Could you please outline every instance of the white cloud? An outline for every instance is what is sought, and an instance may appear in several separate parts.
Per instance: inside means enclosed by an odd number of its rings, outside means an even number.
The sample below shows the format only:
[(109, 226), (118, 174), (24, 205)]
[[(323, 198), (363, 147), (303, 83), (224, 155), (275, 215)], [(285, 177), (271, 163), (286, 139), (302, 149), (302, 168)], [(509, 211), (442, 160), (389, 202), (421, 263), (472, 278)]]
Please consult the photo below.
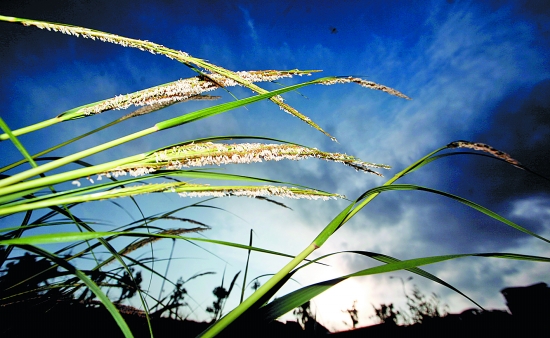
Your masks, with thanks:
[(253, 21), (248, 10), (241, 6), (239, 6), (239, 8), (242, 12), (243, 13), (246, 24), (249, 30), (249, 35), (252, 40), (256, 43), (258, 43), (259, 38)]

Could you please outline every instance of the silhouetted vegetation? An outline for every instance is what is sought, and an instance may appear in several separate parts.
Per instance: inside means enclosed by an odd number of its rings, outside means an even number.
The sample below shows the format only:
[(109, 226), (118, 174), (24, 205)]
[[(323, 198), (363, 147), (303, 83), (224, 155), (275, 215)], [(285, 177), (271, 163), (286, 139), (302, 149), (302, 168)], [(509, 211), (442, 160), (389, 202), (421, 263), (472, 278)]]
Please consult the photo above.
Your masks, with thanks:
[[(375, 313), (374, 317), (378, 318), (379, 322), (384, 324), (407, 325), (422, 324), (434, 318), (440, 318), (446, 316), (448, 313), (448, 305), (442, 305), (439, 296), (433, 292), (429, 298), (421, 292), (416, 285), (413, 285), (412, 294), (408, 293), (405, 288), (405, 282), (401, 279), (404, 295), (406, 298), (407, 310), (399, 310), (395, 308), (393, 304), (381, 304), (378, 308), (373, 305)], [(406, 280), (412, 280), (411, 276)]]
[(37, 260), (35, 255), (26, 253), (22, 256), (13, 258), (13, 261), (5, 265), (5, 269), (0, 270), (1, 275), (0, 280), (0, 304), (16, 302), (35, 298), (46, 293), (50, 284), (50, 280), (58, 274), (52, 263), (44, 259)]
[(352, 328), (355, 329), (359, 321), (358, 315), (358, 311), (356, 308), (356, 302), (358, 301), (354, 301), (354, 302), (351, 309), (343, 310), (341, 311), (347, 313), (348, 313), (352, 322)]
[(385, 305), (387, 304), (381, 304), (379, 308), (376, 308), (373, 304), (373, 307), (375, 311), (375, 317), (377, 317), (382, 324), (391, 324), (398, 325), (399, 317), (401, 314), (398, 310), (394, 309), (394, 308), (393, 304)]
[(408, 312), (401, 312), (401, 315), (410, 325), (415, 324), (421, 324), (433, 318), (440, 318), (446, 316), (447, 314), (448, 305), (441, 305), (441, 300), (437, 294), (433, 293), (428, 297), (421, 293), (417, 286), (413, 285), (412, 295), (406, 294), (407, 300)]
[[(7, 264), (0, 277), (0, 315), (3, 320), (0, 337), (18, 337), (41, 336), (40, 328), (47, 324), (60, 329), (58, 337), (73, 337), (77, 329), (80, 337), (91, 337), (106, 332), (117, 335), (116, 324), (110, 319), (108, 312), (102, 308), (89, 291), (85, 290), (76, 298), (70, 294), (57, 292), (60, 275), (52, 264), (31, 254), (25, 253)], [(407, 300), (407, 309), (398, 309), (392, 304), (374, 307), (376, 316), (382, 324), (357, 329), (359, 314), (355, 301), (351, 308), (341, 312), (348, 313), (354, 330), (331, 334), (344, 337), (370, 333), (398, 335), (421, 334), (425, 336), (436, 336), (445, 330), (460, 334), (469, 334), (483, 328), (504, 337), (515, 335), (521, 327), (541, 327), (549, 314), (550, 290), (544, 282), (527, 287), (506, 288), (502, 292), (512, 313), (500, 310), (484, 311), (477, 309), (466, 310), (459, 314), (449, 314), (437, 295), (425, 296), (415, 284), (410, 293), (403, 289)], [(195, 275), (188, 279), (179, 278), (172, 292), (161, 300), (156, 306), (150, 309), (152, 326), (156, 337), (171, 337), (180, 331), (194, 336), (206, 329), (214, 320), (222, 315), (224, 305), (235, 285), (239, 272), (235, 275), (226, 289), (223, 276), (221, 284), (212, 291), (215, 298), (212, 305), (205, 310), (213, 316), (211, 323), (198, 323), (184, 319), (177, 311), (189, 305), (184, 301), (188, 294), (184, 286), (189, 280), (212, 273), (207, 272)], [(268, 323), (252, 320), (239, 326), (238, 330), (242, 334), (249, 332), (266, 336), (288, 336), (305, 337), (324, 335), (329, 331), (317, 321), (309, 301), (292, 311), (298, 321), (285, 324), (277, 322)], [(116, 303), (123, 316), (138, 337), (149, 337), (144, 311), (120, 304), (134, 297), (142, 281), (141, 272), (131, 268), (132, 276), (126, 272), (113, 283), (104, 283), (109, 275), (89, 272), (98, 283), (110, 288), (119, 288), (121, 292)], [(32, 325), (19, 326), (18, 321), (23, 315)], [(101, 327), (89, 327), (91, 323), (102, 323)], [(220, 336), (231, 335), (230, 330)], [(85, 333), (81, 328), (86, 327)]]
[[(188, 303), (184, 301), (187, 294), (187, 290), (183, 287), (184, 283), (183, 278), (179, 277), (172, 293), (169, 297), (168, 303), (164, 307), (152, 314), (159, 317), (166, 312), (168, 312), (168, 318), (177, 319), (181, 319), (178, 313), (178, 309), (188, 306)], [(163, 303), (164, 299), (162, 299), (157, 306)]]
[(213, 290), (213, 293), (216, 299), (211, 306), (206, 308), (206, 311), (213, 315), (211, 322), (215, 322), (217, 320), (222, 317), (223, 312), (223, 308), (227, 299), (232, 291), (238, 276), (239, 276), (240, 272), (238, 272), (234, 277), (230, 284), (229, 289), (225, 289), (223, 285), (224, 281), (223, 277), (222, 279), (221, 285)]

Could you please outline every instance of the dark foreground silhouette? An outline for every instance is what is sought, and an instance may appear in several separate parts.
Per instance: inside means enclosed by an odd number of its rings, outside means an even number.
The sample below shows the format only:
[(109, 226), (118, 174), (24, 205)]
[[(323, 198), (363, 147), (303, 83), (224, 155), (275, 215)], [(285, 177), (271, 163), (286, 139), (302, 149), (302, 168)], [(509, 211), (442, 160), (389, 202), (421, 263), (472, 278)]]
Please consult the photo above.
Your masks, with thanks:
[[(421, 324), (399, 326), (392, 322), (360, 328), (354, 330), (330, 334), (323, 326), (312, 320), (305, 330), (296, 322), (279, 323), (281, 322), (262, 323), (252, 317), (244, 318), (224, 332), (220, 337), (310, 337), (331, 335), (338, 338), (361, 337), (478, 337), (482, 336), (499, 337), (548, 337), (548, 320), (550, 320), (550, 289), (544, 282), (530, 286), (506, 288), (501, 291), (506, 300), (510, 312), (500, 310), (484, 311), (473, 309), (457, 314), (451, 314), (438, 318), (429, 318)], [(103, 306), (96, 302), (85, 304), (76, 300), (49, 300), (44, 297), (38, 297), (0, 306), (0, 337), (121, 337), (122, 335), (117, 325)], [(195, 337), (210, 325), (205, 322), (181, 321), (165, 318), (151, 318), (154, 337)], [(143, 312), (127, 306), (119, 306), (120, 311), (136, 337), (150, 337), (148, 326)]]

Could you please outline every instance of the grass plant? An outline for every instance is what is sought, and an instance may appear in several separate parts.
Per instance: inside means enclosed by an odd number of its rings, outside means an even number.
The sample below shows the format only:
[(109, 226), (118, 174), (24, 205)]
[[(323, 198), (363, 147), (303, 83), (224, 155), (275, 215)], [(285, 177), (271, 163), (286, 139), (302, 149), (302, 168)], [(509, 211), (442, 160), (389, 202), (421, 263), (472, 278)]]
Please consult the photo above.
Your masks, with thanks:
[[(190, 236), (185, 233), (207, 230), (208, 226), (198, 221), (173, 215), (187, 208), (208, 207), (209, 199), (163, 214), (149, 216), (141, 215), (141, 219), (109, 231), (95, 231), (95, 222), (81, 218), (71, 210), (78, 204), (155, 193), (175, 193), (182, 196), (213, 198), (236, 196), (269, 198), (276, 196), (287, 198), (321, 199), (344, 198), (335, 193), (321, 191), (300, 185), (262, 178), (223, 173), (213, 170), (213, 166), (258, 162), (314, 158), (341, 163), (359, 171), (380, 175), (376, 170), (390, 168), (385, 165), (366, 162), (349, 155), (327, 152), (286, 141), (259, 136), (234, 135), (189, 139), (157, 149), (146, 149), (140, 154), (129, 154), (109, 162), (93, 164), (82, 161), (87, 157), (149, 135), (204, 119), (268, 99), (285, 111), (331, 138), (335, 139), (310, 119), (283, 101), (282, 94), (315, 84), (330, 85), (352, 83), (406, 99), (410, 99), (395, 89), (356, 77), (322, 77), (269, 91), (259, 87), (257, 83), (314, 74), (316, 70), (267, 70), (234, 72), (182, 52), (157, 44), (75, 26), (13, 17), (0, 16), (0, 20), (120, 45), (162, 55), (181, 63), (198, 73), (194, 78), (182, 79), (73, 108), (49, 119), (13, 131), (0, 117), (1, 141), (12, 142), (23, 158), (13, 163), (5, 163), (0, 170), (0, 215), (10, 226), (0, 230), (0, 267), (14, 257), (14, 247), (36, 254), (51, 262), (51, 266), (36, 274), (33, 278), (61, 267), (67, 272), (53, 274), (59, 280), (48, 287), (58, 289), (60, 295), (72, 295), (85, 289), (91, 291), (109, 311), (126, 338), (133, 336), (114, 303), (101, 288), (107, 285), (98, 275), (107, 273), (106, 266), (116, 260), (120, 266), (108, 276), (121, 281), (121, 273), (137, 285), (132, 268), (137, 265), (174, 286), (180, 285), (168, 280), (144, 259), (139, 260), (131, 257), (132, 252), (155, 241), (167, 238), (195, 243), (205, 242), (291, 258), (287, 264), (234, 309), (216, 320), (201, 336), (210, 337), (217, 335), (238, 319), (252, 313), (266, 321), (273, 320), (301, 305), (340, 282), (349, 278), (404, 269), (450, 288), (476, 303), (450, 284), (419, 268), (424, 265), (470, 256), (550, 262), (550, 258), (509, 253), (476, 253), (423, 257), (402, 261), (383, 254), (361, 251), (350, 251), (380, 261), (382, 265), (304, 287), (270, 302), (273, 295), (299, 270), (323, 259), (330, 255), (307, 261), (312, 252), (319, 248), (340, 228), (381, 193), (403, 190), (422, 190), (458, 201), (507, 225), (545, 242), (550, 241), (471, 201), (442, 191), (410, 184), (395, 184), (400, 178), (442, 157), (463, 154), (453, 150), (460, 148), (473, 149), (522, 169), (527, 169), (510, 156), (487, 145), (465, 141), (453, 142), (426, 155), (397, 174), (381, 186), (367, 190), (344, 209), (297, 255), (282, 253), (248, 245)], [(49, 153), (110, 127), (173, 105), (192, 100), (213, 100), (217, 98), (204, 93), (241, 85), (253, 91), (252, 96), (212, 106), (146, 126), (142, 130), (60, 157), (44, 157)], [(139, 109), (113, 122), (35, 154), (30, 154), (18, 137), (59, 124), (133, 106)], [(146, 313), (153, 309), (161, 313), (178, 302), (163, 305), (161, 296), (156, 298), (145, 289), (138, 288), (137, 293)], [(165, 229), (155, 225), (162, 219), (194, 224), (192, 228)], [(49, 243), (70, 243), (56, 252), (49, 252), (40, 246)], [(87, 270), (79, 269), (79, 259), (91, 258), (96, 266)], [(117, 237), (134, 240), (120, 248), (114, 247)], [(74, 225), (74, 231), (67, 232), (55, 231), (59, 225)], [(111, 253), (107, 259), (100, 260), (96, 252), (102, 248)], [(47, 227), (47, 233), (29, 235), (28, 230)], [(10, 222), (14, 215), (23, 215), (23, 221), (17, 225)], [(10, 301), (9, 290), (4, 290), (2, 304)], [(218, 181), (234, 181), (236, 185), (220, 185)], [(66, 169), (68, 164), (81, 165), (80, 169)], [(81, 180), (88, 180), (93, 184), (82, 186)], [(210, 184), (194, 183), (199, 179)], [(31, 169), (20, 169), (29, 164)]]

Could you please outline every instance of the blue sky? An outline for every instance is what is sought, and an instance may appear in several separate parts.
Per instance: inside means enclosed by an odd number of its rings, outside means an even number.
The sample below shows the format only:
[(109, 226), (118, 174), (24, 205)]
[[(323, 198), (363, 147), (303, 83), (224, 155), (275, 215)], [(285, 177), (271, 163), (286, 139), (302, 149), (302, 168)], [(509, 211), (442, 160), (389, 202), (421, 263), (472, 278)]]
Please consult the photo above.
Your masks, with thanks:
[[(384, 173), (387, 178), (436, 148), (460, 139), (486, 143), (508, 153), (534, 171), (550, 177), (550, 95), (550, 6), (543, 1), (384, 1), (261, 1), (154, 1), (95, 1), (93, 6), (74, 1), (2, 1), (0, 14), (72, 24), (159, 43), (233, 70), (286, 69), (321, 69), (324, 75), (355, 75), (393, 87), (413, 98), (409, 101), (351, 85), (308, 87), (285, 95), (285, 100), (338, 139), (338, 144), (267, 101), (143, 139), (85, 160), (98, 163), (123, 154), (133, 154), (191, 138), (213, 135), (249, 134), (275, 137), (325, 150), (352, 154), (366, 161), (389, 164), (394, 169)], [(0, 95), (4, 106), (0, 114), (13, 130), (51, 117), (76, 106), (194, 75), (187, 67), (163, 57), (118, 46), (1, 22), (0, 27)], [(510, 252), (549, 256), (548, 246), (452, 201), (420, 192), (390, 192), (383, 194), (331, 238), (317, 254), (346, 250), (363, 250), (383, 253), (402, 259), (441, 254), (480, 252)], [(550, 237), (549, 182), (511, 166), (479, 156), (453, 156), (428, 165), (402, 181), (454, 193), (481, 204), (543, 236)], [(210, 203), (231, 212), (194, 212), (185, 215), (213, 226), (204, 236), (247, 244), (250, 228), (256, 232), (255, 246), (295, 254), (309, 244), (319, 231), (347, 204), (343, 201), (284, 201), (293, 211), (255, 200), (232, 198)], [(500, 289), (550, 281), (547, 267), (540, 263), (471, 258), (425, 267), (487, 308), (506, 308)], [(354, 197), (386, 180), (333, 163), (311, 160), (299, 162), (262, 163), (248, 166), (227, 166), (226, 171), (267, 177), (301, 184)], [(387, 303), (404, 304), (400, 282), (383, 275), (346, 281), (315, 300), (320, 321), (332, 329), (345, 329), (343, 311), (357, 298), (361, 325), (369, 324), (373, 304)], [(246, 252), (208, 245), (207, 249), (225, 258), (225, 262), (191, 246), (178, 243), (175, 256), (189, 258), (173, 262), (169, 276), (185, 278), (202, 271), (217, 271), (217, 275), (194, 280), (187, 288), (196, 301), (198, 321), (206, 317), (201, 309), (212, 303), (211, 290), (218, 285), (225, 268), (228, 278), (243, 269)], [(125, 115), (123, 111), (115, 111), (53, 127), (50, 131), (20, 138), (32, 153)], [(143, 128), (168, 117), (180, 115), (212, 103), (197, 102), (177, 105), (94, 136), (65, 151), (73, 151)], [(375, 265), (368, 260), (344, 253), (326, 261), (332, 267), (315, 267), (295, 277), (303, 286)], [(458, 294), (416, 276), (409, 284), (415, 283), (426, 295), (436, 291), (455, 313), (474, 306)], [(104, 202), (79, 208), (83, 217), (110, 219), (115, 223), (128, 223), (129, 216)], [(198, 201), (171, 196), (140, 198), (147, 213), (165, 211)], [(286, 260), (253, 253), (249, 276), (274, 273)], [(3, 164), (17, 160), (19, 155), (8, 143), (0, 144)], [(241, 98), (251, 93), (237, 88), (232, 93)], [(226, 92), (217, 91), (223, 103), (232, 99)], [(159, 255), (169, 253), (170, 246), (159, 245)], [(295, 289), (299, 285), (290, 283), (282, 293)], [(227, 306), (236, 305), (236, 293)], [(391, 275), (407, 278), (406, 272)], [(301, 78), (281, 82), (294, 84)]]

